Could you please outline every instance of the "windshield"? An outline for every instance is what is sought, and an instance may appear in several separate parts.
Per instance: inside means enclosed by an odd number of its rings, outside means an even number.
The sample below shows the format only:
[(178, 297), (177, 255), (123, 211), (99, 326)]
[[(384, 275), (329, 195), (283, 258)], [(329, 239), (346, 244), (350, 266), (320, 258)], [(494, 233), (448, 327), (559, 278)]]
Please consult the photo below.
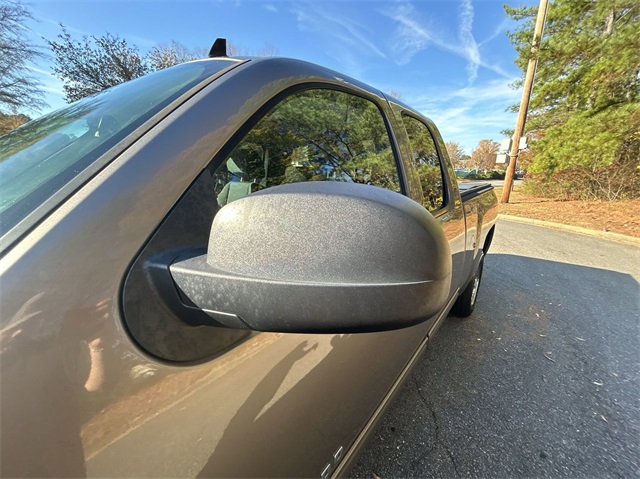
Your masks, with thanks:
[(0, 235), (7, 232), (93, 163), (104, 153), (163, 108), (192, 87), (237, 62), (226, 59), (191, 62), (159, 71), (109, 89), (81, 100), (63, 109), (50, 113), (0, 137)]

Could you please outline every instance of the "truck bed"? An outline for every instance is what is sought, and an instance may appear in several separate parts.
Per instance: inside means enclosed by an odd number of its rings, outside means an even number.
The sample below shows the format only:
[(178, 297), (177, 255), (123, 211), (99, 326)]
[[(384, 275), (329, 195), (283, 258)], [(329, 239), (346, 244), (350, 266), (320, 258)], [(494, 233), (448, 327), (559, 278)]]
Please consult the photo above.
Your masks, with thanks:
[(461, 197), (463, 202), (480, 195), (483, 193), (490, 191), (494, 188), (490, 183), (481, 183), (459, 182), (458, 184)]

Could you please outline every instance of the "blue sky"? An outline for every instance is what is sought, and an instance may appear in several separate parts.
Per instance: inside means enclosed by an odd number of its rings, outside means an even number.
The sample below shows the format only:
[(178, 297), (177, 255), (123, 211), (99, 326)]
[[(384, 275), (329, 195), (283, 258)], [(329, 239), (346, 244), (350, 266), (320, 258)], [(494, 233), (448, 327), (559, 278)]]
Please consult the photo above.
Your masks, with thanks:
[[(385, 92), (398, 92), (404, 101), (435, 121), (445, 140), (459, 142), (469, 154), (480, 140), (485, 138), (501, 141), (500, 131), (514, 126), (516, 114), (504, 112), (507, 107), (519, 102), (521, 93), (508, 86), (522, 75), (513, 63), (516, 55), (506, 36), (506, 31), (515, 26), (504, 14), (501, 0), (329, 1), (133, 1), (84, 1), (31, 1), (29, 5), (35, 18), (28, 25), (34, 42), (44, 44), (41, 36), (53, 40), (60, 31), (58, 23), (63, 23), (72, 35), (79, 38), (84, 34), (102, 35), (107, 32), (120, 35), (145, 52), (158, 43), (170, 43), (173, 39), (189, 47), (209, 47), (216, 37), (225, 37), (249, 53), (264, 49), (267, 44), (275, 47), (278, 56), (297, 58), (320, 64), (365, 82)], [(41, 79), (50, 108), (42, 113), (65, 105), (60, 81), (51, 75), (50, 60), (43, 60), (34, 67), (34, 73)], [(511, 2), (533, 4), (535, 0)]]

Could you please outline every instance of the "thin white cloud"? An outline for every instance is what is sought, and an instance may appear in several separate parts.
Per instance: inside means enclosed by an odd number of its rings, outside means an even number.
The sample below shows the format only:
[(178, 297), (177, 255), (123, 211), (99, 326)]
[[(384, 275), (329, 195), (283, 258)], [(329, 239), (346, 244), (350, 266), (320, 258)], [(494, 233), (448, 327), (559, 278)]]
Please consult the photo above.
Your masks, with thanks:
[(273, 13), (277, 13), (278, 11), (277, 7), (275, 5), (268, 3), (267, 4), (263, 4), (263, 8), (268, 11)]
[(458, 34), (463, 38), (452, 39), (450, 34), (446, 33), (445, 29), (432, 22), (427, 27), (411, 2), (403, 2), (395, 4), (391, 10), (385, 10), (380, 12), (397, 23), (394, 34), (395, 40), (392, 46), (393, 55), (397, 63), (401, 65), (408, 63), (415, 54), (424, 50), (432, 44), (444, 50), (468, 61), (468, 76), (471, 84), (477, 77), (478, 67), (483, 67), (507, 79), (511, 76), (499, 66), (486, 63), (480, 56), (478, 47), (471, 33), (471, 29), (473, 17), (473, 8), (468, 9), (465, 5), (470, 6), (470, 0), (463, 0), (463, 7), (461, 11), (461, 23)]
[(36, 73), (38, 73), (44, 75), (50, 75), (52, 74), (48, 71), (34, 66), (27, 66), (28, 69)]
[(63, 83), (49, 71), (43, 69), (32, 65), (26, 67), (36, 74), (35, 77), (39, 83), (39, 87), (40, 89), (58, 96), (64, 96)]
[(427, 48), (429, 44), (433, 42), (433, 37), (427, 28), (422, 25), (416, 20), (417, 13), (411, 3), (397, 3), (392, 10), (380, 12), (395, 21), (398, 24), (393, 35), (394, 41), (392, 47), (396, 61), (400, 65), (407, 64), (415, 54)]
[[(35, 13), (34, 17), (37, 22), (49, 23), (47, 24), (53, 25), (59, 28), (59, 33), (63, 32), (60, 27), (61, 22), (42, 15)], [(91, 34), (89, 32), (75, 28), (63, 23), (64, 26), (69, 33), (76, 34), (82, 36), (90, 36)]]
[(497, 79), (487, 82), (480, 86), (470, 86), (452, 91), (430, 91), (416, 95), (411, 95), (410, 104), (421, 110), (427, 111), (441, 109), (448, 106), (455, 105), (463, 105), (471, 108), (479, 104), (496, 105), (505, 105), (505, 108), (519, 100), (521, 96), (521, 91), (513, 89), (510, 84), (517, 78), (513, 77), (508, 80)]
[(433, 120), (438, 126), (445, 141), (455, 141), (460, 143), (468, 153), (476, 146), (479, 138), (498, 140), (502, 137), (499, 131), (513, 127), (515, 120), (515, 114), (505, 110), (510, 106), (517, 103), (521, 97), (521, 91), (512, 89), (509, 85), (512, 80), (496, 79), (481, 85), (474, 85), (452, 91), (447, 91), (440, 89), (424, 92), (415, 95), (407, 94), (407, 102)]
[(437, 111), (432, 115), (432, 119), (439, 125), (451, 124), (455, 121), (468, 115), (468, 112), (471, 106), (465, 105), (449, 108), (445, 108)]
[(324, 35), (328, 35), (342, 42), (347, 41), (351, 46), (361, 54), (368, 55), (372, 53), (377, 56), (383, 58), (387, 57), (375, 44), (370, 38), (372, 32), (366, 27), (346, 16), (326, 8), (317, 3), (306, 2), (304, 3), (298, 3), (291, 11), (296, 17), (299, 30), (306, 31), (318, 32)]
[[(95, 36), (99, 37), (107, 33), (119, 36), (126, 39), (132, 44), (144, 50), (149, 49), (158, 44), (158, 42), (152, 39), (129, 34), (121, 34), (120, 32), (107, 30), (95, 32), (88, 32), (71, 26), (67, 24), (62, 23), (67, 31), (71, 34), (74, 39), (78, 40), (83, 37), (87, 36), (88, 37)], [(36, 14), (35, 19), (37, 22), (49, 24), (57, 27), (57, 32), (50, 38), (46, 38), (49, 36), (35, 30), (31, 29), (29, 30), (39, 37), (54, 41), (58, 41), (57, 35), (63, 32), (60, 26), (60, 22), (40, 14)]]
[(483, 46), (499, 36), (499, 35), (504, 34), (507, 30), (509, 26), (513, 21), (509, 18), (505, 18), (499, 24), (491, 35), (483, 40), (478, 44), (479, 47)]
[(517, 77), (512, 77), (506, 81), (498, 79), (490, 81), (481, 86), (471, 86), (456, 90), (451, 95), (452, 98), (462, 98), (477, 103), (488, 101), (499, 100), (504, 99), (510, 101), (521, 96), (520, 90), (515, 90), (509, 85), (518, 79)]
[(131, 44), (143, 49), (149, 49), (155, 47), (159, 42), (155, 40), (144, 37), (141, 37), (136, 35), (132, 35), (128, 34), (123, 36), (132, 43)]
[(473, 36), (472, 31), (474, 12), (473, 6), (470, 0), (462, 0), (459, 19), (460, 20), (458, 33), (461, 46), (465, 56), (468, 60), (467, 68), (468, 78), (468, 83), (473, 84), (477, 78), (480, 61), (480, 54), (478, 46)]

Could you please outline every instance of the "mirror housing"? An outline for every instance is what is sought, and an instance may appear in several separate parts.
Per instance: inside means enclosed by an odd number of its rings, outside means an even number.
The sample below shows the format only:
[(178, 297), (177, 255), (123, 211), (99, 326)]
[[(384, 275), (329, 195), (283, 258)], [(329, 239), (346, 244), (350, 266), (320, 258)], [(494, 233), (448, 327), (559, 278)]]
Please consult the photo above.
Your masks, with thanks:
[(302, 333), (346, 333), (389, 330), (411, 326), (435, 316), (445, 305), (450, 290), (452, 262), (448, 242), (438, 221), (419, 204), (400, 194), (374, 186), (337, 182), (302, 182), (269, 188), (250, 195), (224, 206), (214, 218), (206, 254), (190, 253), (174, 259), (168, 268), (184, 308), (204, 311), (212, 320), (211, 324), (260, 331)]

